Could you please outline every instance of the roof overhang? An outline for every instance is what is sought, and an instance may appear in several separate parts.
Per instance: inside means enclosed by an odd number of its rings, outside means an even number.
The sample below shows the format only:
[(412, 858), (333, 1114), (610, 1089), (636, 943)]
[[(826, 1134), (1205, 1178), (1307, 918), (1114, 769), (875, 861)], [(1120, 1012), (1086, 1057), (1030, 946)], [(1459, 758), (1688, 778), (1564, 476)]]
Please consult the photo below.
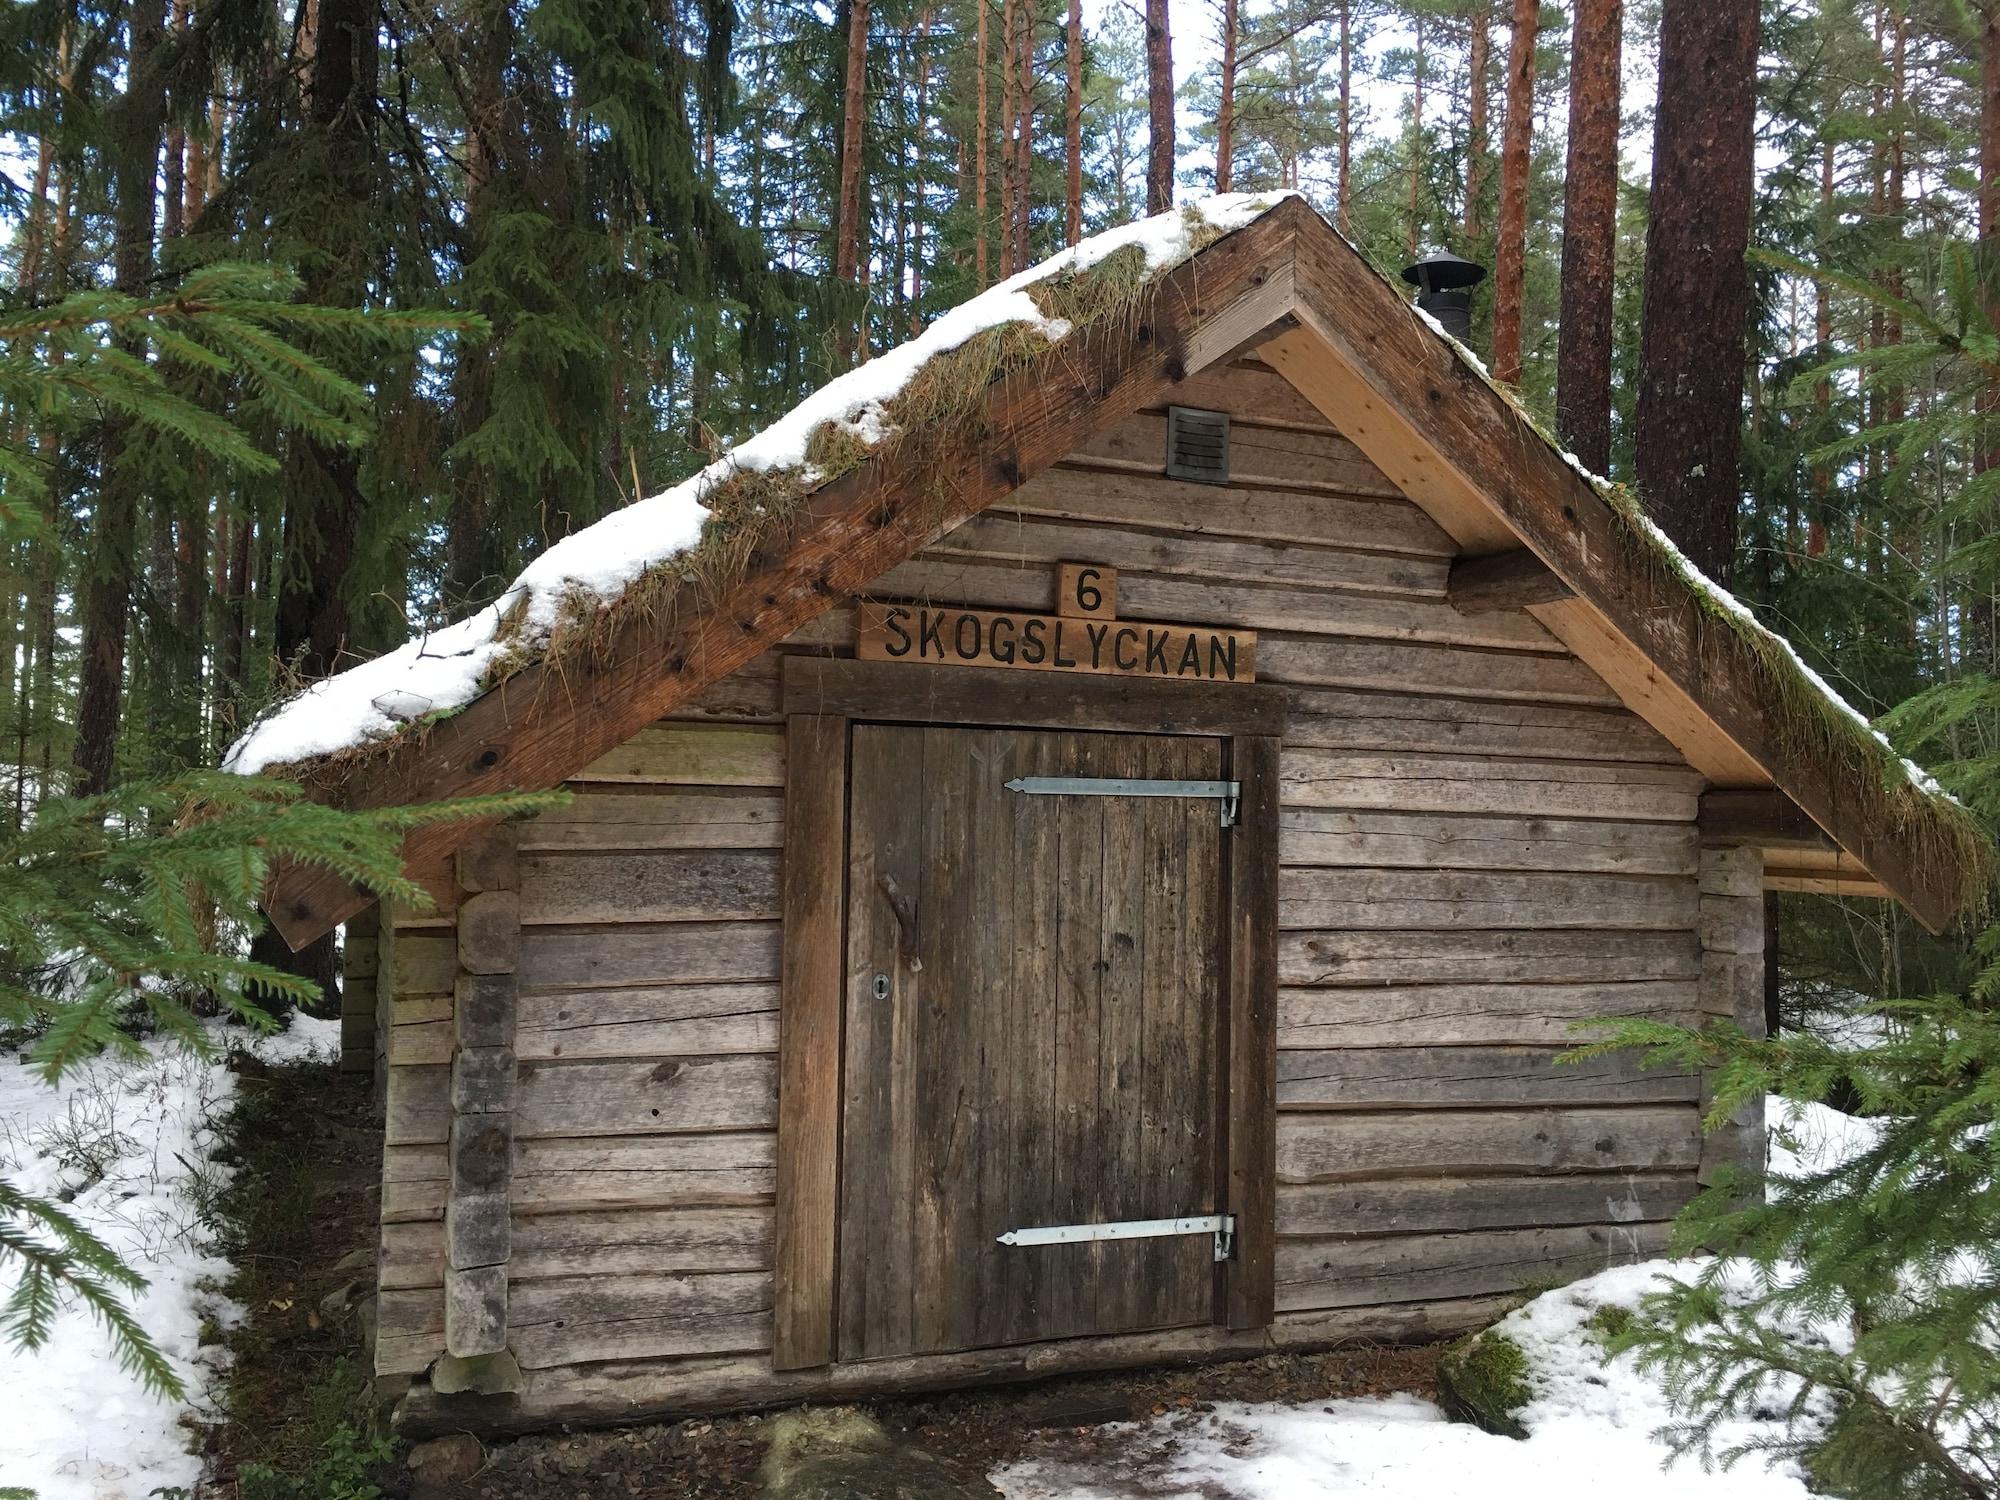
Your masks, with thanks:
[[(452, 716), (313, 781), (315, 794), (356, 809), (554, 786), (1071, 452), (1094, 432), (1168, 396), (1188, 375), (1253, 346), (1473, 557), (1526, 552), (1544, 571), (1517, 561), (1468, 576), (1467, 587), (1527, 589), (1516, 600), (1598, 674), (1719, 788), (1779, 788), (1849, 863), (1840, 873), (1896, 896), (1928, 927), (1940, 930), (1963, 902), (1968, 882), (1908, 820), (1886, 819), (1857, 766), (1774, 724), (1766, 670), (1744, 632), (1716, 622), (1686, 579), (1648, 561), (1629, 520), (1303, 200), (1290, 197), (1157, 278), (1136, 315), (1082, 328), (988, 388), (977, 442), (958, 431), (916, 431), (813, 494), (777, 535), (765, 539), (739, 580), (684, 608), (622, 611), (589, 658), (526, 666)], [(372, 898), (326, 868), (294, 865), (274, 873), (265, 904), (275, 926), (297, 947), (366, 906)], [(409, 834), (405, 857), (413, 870), (432, 868), (479, 825), (423, 825)]]

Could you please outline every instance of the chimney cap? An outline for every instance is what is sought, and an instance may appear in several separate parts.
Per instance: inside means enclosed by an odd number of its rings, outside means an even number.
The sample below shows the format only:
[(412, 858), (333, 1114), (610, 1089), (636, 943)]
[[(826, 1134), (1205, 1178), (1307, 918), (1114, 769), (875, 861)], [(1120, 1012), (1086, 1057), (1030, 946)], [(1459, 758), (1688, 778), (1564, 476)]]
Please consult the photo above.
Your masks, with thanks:
[(1485, 267), (1447, 251), (1439, 250), (1401, 271), (1402, 279), (1426, 292), (1472, 287), (1485, 279), (1487, 272)]

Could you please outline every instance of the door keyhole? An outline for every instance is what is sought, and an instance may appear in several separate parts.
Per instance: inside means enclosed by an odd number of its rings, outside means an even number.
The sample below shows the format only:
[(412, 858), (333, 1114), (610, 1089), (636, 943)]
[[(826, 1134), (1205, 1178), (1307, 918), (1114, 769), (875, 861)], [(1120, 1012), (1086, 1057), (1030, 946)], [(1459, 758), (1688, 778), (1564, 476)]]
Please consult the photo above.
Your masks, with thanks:
[(890, 978), (885, 972), (879, 972), (874, 975), (871, 988), (874, 999), (879, 1001), (889, 999), (890, 991)]

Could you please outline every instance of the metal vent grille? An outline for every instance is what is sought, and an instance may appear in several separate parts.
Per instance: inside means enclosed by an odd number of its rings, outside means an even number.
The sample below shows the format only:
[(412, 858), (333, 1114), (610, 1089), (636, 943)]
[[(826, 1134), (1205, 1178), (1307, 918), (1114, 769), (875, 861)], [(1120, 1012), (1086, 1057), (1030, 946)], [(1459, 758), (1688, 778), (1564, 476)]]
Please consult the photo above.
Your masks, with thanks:
[(1166, 473), (1170, 477), (1217, 484), (1227, 483), (1229, 476), (1229, 416), (1224, 413), (1175, 406), (1169, 408)]

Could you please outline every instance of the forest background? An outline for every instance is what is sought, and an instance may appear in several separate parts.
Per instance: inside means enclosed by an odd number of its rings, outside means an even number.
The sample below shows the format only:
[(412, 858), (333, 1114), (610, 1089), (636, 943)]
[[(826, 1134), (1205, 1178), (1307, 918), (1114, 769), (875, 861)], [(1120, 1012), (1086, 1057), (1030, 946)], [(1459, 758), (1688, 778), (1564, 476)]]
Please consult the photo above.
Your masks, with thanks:
[[(310, 358), (366, 396), (339, 432), (248, 364), (196, 360), (160, 333), (96, 324), (107, 348), (149, 361), (178, 397), (231, 423), (263, 463), (104, 404), (56, 411), (29, 383), (9, 386), (0, 508), (27, 519), (0, 546), (0, 815), (18, 831), (50, 791), (95, 791), (210, 764), (277, 695), (493, 599), (527, 558), (614, 508), (684, 477), (839, 370), (1080, 235), (1209, 191), (1299, 188), (1385, 271), (1441, 247), (1495, 269), (1475, 298), (1474, 347), (1592, 467), (1637, 485), (1690, 555), (1731, 584), (1860, 710), (1890, 727), (1977, 806), (1990, 800), (1995, 608), (1992, 274), (1980, 275), (2000, 207), (2000, 32), (1970, 0), (1664, 0), (1508, 0), (1092, 0), (731, 0), (14, 0), (0, 20), (0, 336), (11, 359), (61, 368), (67, 336), (48, 313), (83, 295), (171, 305), (211, 267), (248, 263), (285, 273), (299, 305), (406, 315), (395, 338), (336, 317), (290, 329), (268, 359)], [(1793, 1020), (1843, 998), (1960, 987), (1971, 958), (1963, 936), (1934, 942), (1885, 904), (1798, 895), (1774, 904)], [(1675, 369), (1714, 373), (1690, 399), (1662, 395)], [(331, 944), (286, 964), (328, 976)]]

